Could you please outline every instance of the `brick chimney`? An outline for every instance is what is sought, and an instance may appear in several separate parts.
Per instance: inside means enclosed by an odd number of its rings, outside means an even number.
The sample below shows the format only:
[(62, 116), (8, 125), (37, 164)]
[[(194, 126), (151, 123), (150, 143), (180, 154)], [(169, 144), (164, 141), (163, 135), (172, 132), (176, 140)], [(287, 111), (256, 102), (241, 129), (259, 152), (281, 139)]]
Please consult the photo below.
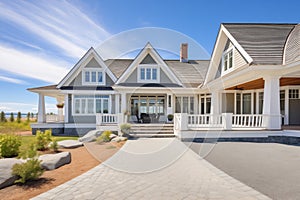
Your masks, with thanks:
[(180, 49), (180, 62), (184, 62), (182, 63), (188, 62), (188, 43), (182, 43)]

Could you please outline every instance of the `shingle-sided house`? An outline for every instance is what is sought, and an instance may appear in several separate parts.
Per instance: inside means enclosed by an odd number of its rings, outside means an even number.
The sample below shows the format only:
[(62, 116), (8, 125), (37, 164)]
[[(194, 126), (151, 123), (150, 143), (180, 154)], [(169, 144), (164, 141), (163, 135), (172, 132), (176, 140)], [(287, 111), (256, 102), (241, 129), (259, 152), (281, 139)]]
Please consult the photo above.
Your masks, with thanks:
[[(247, 130), (276, 130), (281, 129), (281, 125), (300, 125), (300, 24), (221, 24), (212, 55), (210, 60), (188, 60), (187, 44), (181, 44), (181, 58), (177, 60), (164, 60), (149, 42), (134, 59), (113, 59), (103, 60), (96, 50), (91, 48), (58, 84), (54, 85), (28, 89), (39, 94), (38, 117), (38, 122), (32, 125), (33, 131), (52, 128), (54, 134), (71, 135), (82, 135), (93, 129), (114, 129), (118, 130), (119, 124), (127, 122), (131, 123), (156, 125), (168, 122), (167, 115), (174, 114), (174, 133), (202, 130)], [(44, 98), (46, 96), (57, 98), (58, 108), (58, 115), (46, 115)]]

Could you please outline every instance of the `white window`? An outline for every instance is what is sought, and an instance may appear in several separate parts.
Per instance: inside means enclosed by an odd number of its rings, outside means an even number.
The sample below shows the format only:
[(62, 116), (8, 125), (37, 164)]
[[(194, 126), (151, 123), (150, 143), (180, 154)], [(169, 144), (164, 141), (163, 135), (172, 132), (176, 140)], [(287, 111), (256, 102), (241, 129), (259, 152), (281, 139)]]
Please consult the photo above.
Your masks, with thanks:
[(84, 85), (104, 85), (105, 83), (105, 77), (103, 71), (100, 69), (95, 69), (91, 68), (89, 69), (85, 69), (83, 70), (82, 83)]
[(223, 53), (222, 62), (222, 71), (225, 72), (228, 70), (230, 70), (233, 66), (233, 48), (230, 48)]
[(154, 67), (153, 65), (141, 65), (139, 66), (138, 81), (141, 82), (159, 82), (159, 69), (156, 64)]
[(89, 115), (97, 113), (109, 113), (110, 111), (110, 99), (109, 95), (97, 95), (93, 96), (87, 95), (74, 95), (73, 108), (73, 114), (82, 115), (82, 114), (87, 115)]
[(289, 99), (298, 99), (299, 97), (299, 90), (297, 89), (289, 89)]
[(176, 103), (175, 108), (175, 112), (178, 113), (185, 113), (194, 114), (194, 97), (192, 96), (176, 96), (175, 101)]

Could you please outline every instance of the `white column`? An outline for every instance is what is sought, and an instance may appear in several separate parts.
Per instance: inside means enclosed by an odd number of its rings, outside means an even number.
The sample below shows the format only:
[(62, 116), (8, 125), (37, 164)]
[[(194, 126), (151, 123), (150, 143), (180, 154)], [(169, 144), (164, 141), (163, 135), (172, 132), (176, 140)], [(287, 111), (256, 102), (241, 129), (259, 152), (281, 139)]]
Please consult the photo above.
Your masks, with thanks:
[(252, 90), (251, 95), (251, 114), (254, 114), (255, 110), (254, 112), (254, 96), (255, 94)]
[[(121, 111), (123, 115), (125, 114), (124, 113), (128, 111), (127, 106), (126, 93), (121, 93)], [(127, 120), (127, 116), (124, 116), (123, 123), (124, 122), (128, 121)]]
[(280, 83), (279, 81), (280, 77), (276, 76), (268, 76), (264, 77), (264, 94), (263, 109), (263, 113), (264, 117), (263, 124), (267, 129), (275, 130), (277, 129), (281, 129), (281, 125), (280, 104), (280, 95), (279, 97), (280, 91)]
[(115, 94), (115, 114), (121, 113), (120, 112), (120, 104), (119, 106), (120, 102), (120, 98), (119, 100), (120, 96), (119, 94)]
[(212, 115), (216, 115), (220, 114), (220, 93), (217, 91), (213, 91), (211, 94), (211, 113)]
[(45, 109), (45, 99), (43, 94), (39, 93), (39, 97), (38, 112), (38, 123), (44, 123), (46, 122)]
[(67, 123), (69, 122), (69, 101), (68, 94), (65, 94), (64, 101), (64, 122)]

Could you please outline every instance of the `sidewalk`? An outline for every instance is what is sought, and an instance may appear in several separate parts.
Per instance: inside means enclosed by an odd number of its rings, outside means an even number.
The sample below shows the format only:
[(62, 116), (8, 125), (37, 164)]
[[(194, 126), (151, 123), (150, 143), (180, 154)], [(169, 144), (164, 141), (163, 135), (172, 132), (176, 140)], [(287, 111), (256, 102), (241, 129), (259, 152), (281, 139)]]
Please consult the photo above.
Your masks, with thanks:
[(35, 200), (42, 199), (226, 199), (230, 200), (237, 199), (269, 199), (269, 198), (224, 173), (201, 158), (180, 141), (175, 138), (156, 138), (154, 139), (143, 139), (127, 141), (123, 148), (110, 159), (82, 175), (72, 180), (34, 198)]

